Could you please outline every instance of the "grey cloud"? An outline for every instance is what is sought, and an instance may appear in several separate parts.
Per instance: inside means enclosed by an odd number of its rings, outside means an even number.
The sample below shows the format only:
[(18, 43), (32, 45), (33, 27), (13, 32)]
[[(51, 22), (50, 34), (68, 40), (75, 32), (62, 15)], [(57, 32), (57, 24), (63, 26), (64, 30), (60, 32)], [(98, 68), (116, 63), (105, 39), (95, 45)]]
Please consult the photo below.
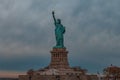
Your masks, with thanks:
[[(77, 65), (77, 64), (85, 67), (91, 70), (96, 71), (94, 67), (99, 68), (101, 68), (97, 66), (99, 66), (103, 67), (111, 63), (118, 65), (120, 65), (120, 64), (115, 61), (120, 59), (119, 58), (120, 38), (119, 28), (120, 14), (119, 5), (120, 1), (118, 0), (68, 0), (62, 0), (58, 1), (54, 0), (35, 0), (37, 1), (31, 0), (0, 0), (0, 52), (2, 60), (0, 64), (4, 64), (6, 58), (7, 59), (12, 61), (8, 63), (8, 67), (9, 65), (13, 71), (14, 67), (18, 67), (17, 65), (16, 65), (18, 61), (19, 65), (19, 66), (23, 66), (27, 63), (28, 66), (30, 63), (34, 63), (33, 65), (39, 64), (36, 68), (38, 68), (38, 66), (42, 66), (37, 61), (36, 64), (35, 62), (34, 58), (38, 56), (40, 57), (37, 59), (43, 60), (41, 59), (44, 55), (44, 58), (50, 56), (49, 50), (55, 45), (54, 32), (54, 24), (52, 19), (51, 10), (55, 10), (56, 14), (56, 17), (61, 18), (63, 25), (66, 26), (65, 43), (66, 46), (69, 51), (69, 58), (72, 66)], [(5, 66), (0, 67), (0, 69), (6, 69), (7, 64), (3, 65)], [(12, 59), (16, 60), (16, 56), (20, 60), (13, 61)], [(18, 68), (16, 70), (21, 70), (24, 68)], [(28, 59), (29, 56), (32, 59)], [(25, 61), (25, 64), (21, 63)], [(14, 66), (10, 64), (15, 64)], [(21, 59), (24, 58), (23, 60)], [(103, 61), (100, 60), (102, 59)], [(33, 59), (34, 61), (32, 62)], [(47, 63), (46, 61), (45, 64)], [(24, 70), (26, 69), (25, 67)]]

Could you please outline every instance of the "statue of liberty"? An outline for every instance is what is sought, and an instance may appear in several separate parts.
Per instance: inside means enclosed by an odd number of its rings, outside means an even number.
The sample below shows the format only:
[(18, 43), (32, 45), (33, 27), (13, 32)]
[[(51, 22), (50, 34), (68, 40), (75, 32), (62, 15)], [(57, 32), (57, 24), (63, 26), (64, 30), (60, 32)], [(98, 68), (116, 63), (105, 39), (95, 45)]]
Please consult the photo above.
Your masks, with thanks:
[(65, 32), (65, 27), (61, 24), (61, 20), (59, 19), (56, 20), (55, 15), (53, 14), (55, 14), (53, 10), (52, 15), (54, 20), (55, 28), (55, 32), (56, 42), (56, 46), (53, 48), (65, 48), (64, 45), (64, 37), (63, 36), (65, 35), (63, 35)]

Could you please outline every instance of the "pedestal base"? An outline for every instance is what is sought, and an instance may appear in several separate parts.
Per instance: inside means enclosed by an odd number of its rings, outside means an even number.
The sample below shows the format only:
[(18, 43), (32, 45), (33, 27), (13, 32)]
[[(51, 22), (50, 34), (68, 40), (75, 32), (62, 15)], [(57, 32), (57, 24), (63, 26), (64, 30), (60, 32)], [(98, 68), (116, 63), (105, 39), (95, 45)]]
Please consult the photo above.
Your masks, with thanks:
[(67, 58), (68, 51), (66, 51), (66, 48), (53, 48), (53, 50), (51, 52), (51, 62), (49, 66), (49, 68), (59, 69), (60, 68), (69, 68), (68, 57)]

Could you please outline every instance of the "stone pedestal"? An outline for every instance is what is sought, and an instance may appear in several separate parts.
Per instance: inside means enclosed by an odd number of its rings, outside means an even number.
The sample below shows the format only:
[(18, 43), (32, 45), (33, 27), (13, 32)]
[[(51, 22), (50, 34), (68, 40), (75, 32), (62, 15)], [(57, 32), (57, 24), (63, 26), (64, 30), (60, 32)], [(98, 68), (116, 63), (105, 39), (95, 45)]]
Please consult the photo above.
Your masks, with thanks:
[(67, 60), (68, 56), (67, 58), (68, 51), (66, 51), (66, 48), (53, 48), (53, 50), (49, 52), (51, 52), (51, 62), (49, 66), (49, 68), (59, 69), (60, 68), (64, 68), (67, 69), (71, 67), (69, 67), (68, 58)]

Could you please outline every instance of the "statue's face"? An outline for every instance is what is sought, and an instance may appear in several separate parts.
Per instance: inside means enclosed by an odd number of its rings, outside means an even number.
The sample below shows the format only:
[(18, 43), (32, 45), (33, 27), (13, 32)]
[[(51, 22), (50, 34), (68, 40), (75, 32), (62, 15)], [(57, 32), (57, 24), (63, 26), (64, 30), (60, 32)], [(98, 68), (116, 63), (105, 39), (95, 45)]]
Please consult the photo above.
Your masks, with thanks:
[(61, 20), (59, 19), (57, 19), (57, 23), (60, 24), (61, 24)]

